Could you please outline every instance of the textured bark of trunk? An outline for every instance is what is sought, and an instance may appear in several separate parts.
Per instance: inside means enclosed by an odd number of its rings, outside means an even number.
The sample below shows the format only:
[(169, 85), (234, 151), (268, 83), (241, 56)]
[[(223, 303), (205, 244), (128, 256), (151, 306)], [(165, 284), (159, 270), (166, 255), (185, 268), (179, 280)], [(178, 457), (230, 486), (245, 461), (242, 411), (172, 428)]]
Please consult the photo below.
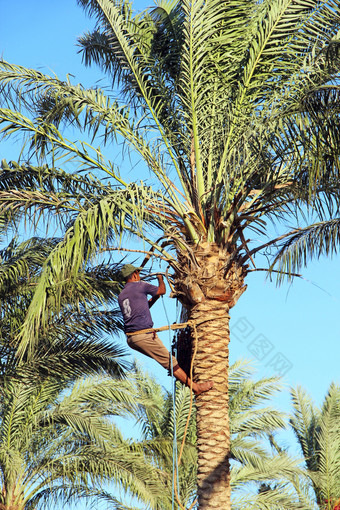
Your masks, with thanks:
[[(230, 500), (230, 475), (229, 464), (230, 442), (228, 406), (229, 328), (229, 316), (226, 311), (226, 306), (212, 300), (207, 303), (199, 304), (192, 310), (191, 318), (197, 322), (197, 335), (198, 347), (194, 362), (194, 381), (214, 380), (214, 385), (213, 389), (196, 397), (197, 417), (197, 430), (198, 472), (197, 478), (198, 488), (198, 498), (200, 510), (216, 509), (227, 510), (231, 509)], [(199, 323), (208, 319), (208, 322)]]
[(25, 508), (25, 506), (23, 502), (21, 503), (15, 502), (9, 501), (11, 502), (4, 503), (0, 503), (0, 510), (24, 510)]
[(25, 510), (25, 508), (23, 504), (11, 504), (13, 503), (5, 504), (1, 504), (0, 502), (0, 510)]
[(0, 502), (0, 510), (25, 510), (25, 505), (24, 500), (20, 491), (19, 496), (15, 487), (8, 490), (4, 488), (2, 489), (0, 497), (1, 501)]
[(197, 417), (198, 481), (197, 479), (199, 510), (231, 510), (230, 491), (230, 470), (229, 466), (230, 442), (228, 407), (229, 398), (228, 393), (229, 344), (230, 337), (229, 324), (229, 310), (245, 290), (244, 279), (246, 275), (246, 268), (239, 265), (237, 259), (223, 247), (208, 243), (201, 243), (199, 247), (194, 247), (191, 254), (178, 253), (178, 258), (182, 271), (175, 275), (175, 295), (179, 298), (188, 311), (190, 319), (196, 323), (192, 337), (192, 352), (195, 352), (195, 343), (197, 339), (197, 350), (193, 365), (193, 375), (195, 382), (214, 380), (214, 388), (196, 397)]

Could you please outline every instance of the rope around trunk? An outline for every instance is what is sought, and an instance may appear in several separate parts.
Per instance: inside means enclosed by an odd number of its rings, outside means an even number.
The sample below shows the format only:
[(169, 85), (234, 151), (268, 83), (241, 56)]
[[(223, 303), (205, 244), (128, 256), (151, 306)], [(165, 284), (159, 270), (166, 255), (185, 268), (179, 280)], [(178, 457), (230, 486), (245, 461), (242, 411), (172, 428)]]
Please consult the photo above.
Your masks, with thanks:
[[(198, 338), (196, 326), (215, 319), (215, 317), (208, 317), (201, 321), (193, 320), (183, 323), (175, 323), (170, 325), (164, 326), (157, 328), (150, 328), (132, 332), (126, 332), (126, 336), (132, 336), (134, 335), (152, 332), (157, 332), (169, 330), (174, 330), (186, 328), (188, 326), (193, 327), (195, 339), (195, 343), (193, 355), (191, 360), (190, 369), (190, 403), (188, 416), (184, 432), (180, 450), (177, 462), (177, 468), (179, 467), (184, 447), (189, 424), (192, 411), (193, 399), (192, 382), (193, 384), (193, 366), (197, 351), (198, 345)], [(177, 472), (175, 469), (174, 478), (174, 489), (177, 502), (181, 509), (182, 510), (187, 510), (182, 504), (177, 490), (176, 483), (176, 476)], [(197, 501), (197, 497), (190, 506), (188, 510), (191, 510)]]
[(128, 336), (131, 336), (144, 333), (155, 332), (165, 331), (170, 329), (172, 330), (181, 329), (186, 327), (192, 324), (191, 320), (190, 322), (182, 323), (175, 323), (170, 325), (164, 326), (157, 328), (150, 328), (136, 331), (132, 332), (128, 332), (124, 333)]
[(165, 331), (170, 329), (172, 330), (183, 329), (187, 327), (187, 326), (191, 326), (195, 327), (202, 324), (216, 319), (216, 316), (212, 316), (200, 321), (196, 320), (189, 320), (188, 322), (180, 323), (175, 323), (157, 328), (151, 328), (130, 332), (125, 332), (126, 336), (131, 336), (144, 333), (155, 332)]
[[(191, 323), (193, 327), (195, 335), (195, 342), (194, 351), (191, 362), (190, 369), (190, 402), (189, 411), (184, 432), (180, 450), (178, 457), (177, 464), (177, 470), (179, 467), (184, 447), (189, 424), (192, 411), (193, 397), (192, 385), (193, 381), (193, 368), (194, 360), (196, 356), (198, 343), (198, 338), (195, 321)], [(176, 472), (175, 470), (174, 485), (175, 493), (177, 502), (182, 510), (186, 510), (180, 501), (180, 497), (177, 491), (176, 482)], [(188, 509), (191, 510), (197, 501), (197, 497)], [(186, 323), (187, 325), (190, 323)]]

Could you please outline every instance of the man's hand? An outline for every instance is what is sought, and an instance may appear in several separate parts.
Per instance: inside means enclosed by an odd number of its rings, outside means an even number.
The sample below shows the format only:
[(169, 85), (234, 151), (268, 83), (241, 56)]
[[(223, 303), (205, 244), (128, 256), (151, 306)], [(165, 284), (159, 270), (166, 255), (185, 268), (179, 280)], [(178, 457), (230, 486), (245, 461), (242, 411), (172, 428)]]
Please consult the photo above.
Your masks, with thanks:
[(160, 296), (165, 294), (166, 293), (166, 289), (164, 281), (162, 275), (157, 275), (158, 283), (158, 287), (157, 294), (148, 301), (149, 305), (149, 308), (158, 300)]
[(162, 275), (157, 275), (158, 283), (158, 290), (157, 295), (164, 295), (166, 293), (166, 289), (164, 281)]

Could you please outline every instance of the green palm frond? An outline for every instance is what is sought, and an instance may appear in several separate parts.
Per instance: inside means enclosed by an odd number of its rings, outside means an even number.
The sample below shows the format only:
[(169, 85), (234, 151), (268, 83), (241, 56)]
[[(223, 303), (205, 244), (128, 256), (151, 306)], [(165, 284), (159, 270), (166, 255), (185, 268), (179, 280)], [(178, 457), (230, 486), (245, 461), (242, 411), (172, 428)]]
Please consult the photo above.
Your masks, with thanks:
[[(94, 409), (98, 406), (103, 413), (105, 409), (108, 415), (124, 417), (134, 417), (138, 407), (142, 405), (147, 406), (147, 401), (146, 397), (141, 399), (138, 393), (133, 376), (119, 382), (113, 382), (111, 377), (94, 376), (78, 380), (72, 387), (72, 389), (68, 396), (64, 397), (63, 402), (64, 409), (82, 407), (87, 405), (89, 410)], [(62, 407), (60, 405), (57, 412), (62, 411)]]
[[(232, 508), (239, 509), (247, 507), (252, 509), (275, 510), (279, 508), (302, 510), (311, 509), (310, 499), (308, 497), (304, 498), (296, 492), (294, 485), (299, 478), (303, 478), (304, 472), (300, 467), (300, 462), (291, 458), (286, 453), (282, 453), (263, 459), (254, 457), (247, 459), (247, 464), (240, 467), (233, 468), (231, 472), (231, 482), (233, 493), (232, 504)], [(248, 483), (254, 483), (258, 491), (254, 494), (243, 496), (242, 489)]]
[(259, 459), (262, 460), (268, 458), (268, 453), (267, 448), (260, 443), (258, 439), (251, 439), (251, 436), (239, 434), (234, 434), (230, 452), (230, 458), (235, 461), (244, 465), (256, 465), (256, 463)]
[[(175, 402), (175, 416), (173, 410), (173, 397), (170, 393), (166, 399), (165, 406), (166, 412), (163, 419), (163, 434), (167, 434), (170, 438), (174, 438), (175, 428), (176, 430), (177, 441), (182, 441), (185, 431), (186, 433), (186, 441), (189, 443), (194, 443), (196, 439), (195, 428), (195, 418), (196, 414), (193, 399), (190, 394), (190, 389), (182, 386), (176, 385)], [(190, 409), (191, 407), (191, 414), (188, 426), (188, 430), (186, 431)]]
[(64, 372), (69, 377), (74, 376), (74, 377), (97, 372), (105, 372), (117, 377), (123, 377), (130, 364), (123, 359), (126, 354), (126, 349), (120, 345), (109, 340), (98, 341), (97, 339), (89, 340), (79, 339), (72, 337), (68, 340), (55, 341), (46, 345), (46, 354), (43, 352), (34, 356), (23, 366), (19, 364), (18, 373), (22, 371), (27, 373), (38, 372), (43, 376), (49, 375), (54, 376)]
[[(300, 72), (306, 55), (310, 52), (312, 43), (308, 32), (320, 13), (315, 1), (305, 2), (295, 2), (284, 0), (278, 0), (274, 2), (264, 2), (259, 12), (258, 29), (254, 31), (255, 36), (252, 41), (246, 64), (244, 68), (244, 75), (239, 94), (240, 100), (255, 100), (260, 104), (268, 93), (268, 87), (272, 87), (272, 91), (278, 85), (289, 82), (290, 88), (294, 87), (293, 80)], [(325, 5), (327, 12), (322, 12), (325, 16), (325, 25), (331, 25), (334, 33), (336, 26), (334, 22), (334, 17)], [(318, 41), (318, 36), (314, 39), (322, 44), (326, 44), (326, 31)], [(321, 25), (319, 24), (314, 26), (321, 36)], [(268, 81), (268, 73), (272, 73), (272, 80)]]
[[(135, 227), (142, 229), (143, 219), (138, 217), (138, 203), (152, 202), (154, 195), (151, 189), (132, 185), (131, 188), (123, 191), (114, 191), (109, 196), (99, 200), (90, 207), (84, 208), (80, 206), (81, 210), (72, 225), (66, 232), (65, 236), (54, 248), (46, 259), (27, 314), (27, 322), (22, 328), (20, 352), (22, 356), (30, 344), (29, 355), (33, 353), (36, 345), (35, 334), (36, 329), (46, 328), (48, 317), (60, 310), (62, 297), (79, 273), (99, 249), (106, 250), (108, 238), (115, 233), (118, 237)], [(147, 205), (143, 216), (145, 220), (148, 216)]]
[[(99, 34), (97, 29), (92, 36), (80, 40), (83, 50), (84, 61), (88, 65), (93, 61), (102, 64), (104, 68), (112, 74), (113, 79), (129, 82), (133, 88), (143, 96), (147, 96), (149, 81), (143, 71), (148, 64), (148, 52), (142, 51), (148, 48), (147, 41), (152, 39), (146, 35), (150, 29), (147, 22), (141, 23), (139, 15), (133, 16), (132, 6), (130, 2), (117, 1), (113, 2), (102, 1), (94, 2), (87, 0), (79, 0), (78, 2), (84, 10), (97, 19), (98, 24), (102, 29), (103, 33)], [(105, 37), (105, 44), (98, 44), (100, 34), (102, 41)]]
[[(293, 459), (280, 448), (278, 453), (273, 453), (270, 447), (273, 441), (273, 434), (285, 427), (285, 415), (263, 405), (280, 387), (279, 378), (275, 377), (261, 379), (257, 381), (251, 378), (254, 370), (250, 362), (240, 360), (230, 367), (231, 460), (232, 466), (231, 472), (235, 502), (235, 508), (242, 508), (244, 488), (251, 490), (252, 485), (259, 489), (262, 482), (273, 488), (272, 500), (269, 495), (253, 494), (244, 500), (255, 509), (257, 504), (259, 508), (276, 510), (275, 505), (281, 504), (290, 509), (307, 510), (306, 501), (310, 501), (303, 491), (303, 471), (300, 467), (300, 461)], [(138, 415), (144, 436), (143, 440), (133, 444), (136, 451), (143, 451), (158, 466), (171, 475), (173, 451), (174, 421), (172, 394), (165, 395), (159, 391), (161, 387), (147, 377), (143, 389), (149, 388), (146, 395), (155, 401), (155, 414), (144, 411), (142, 405)], [(186, 480), (196, 481), (196, 451), (194, 446), (196, 440), (195, 421), (191, 418), (186, 436), (182, 462), (179, 467), (180, 496), (187, 502), (195, 500), (195, 485), (186, 486)], [(182, 432), (187, 420), (190, 401), (190, 392), (187, 387), (176, 390), (176, 430), (179, 450), (182, 440)], [(167, 500), (161, 508), (168, 508), (171, 502), (170, 493)], [(194, 405), (192, 415), (196, 412)]]
[(95, 486), (100, 483), (116, 483), (119, 487), (147, 504), (152, 502), (155, 507), (155, 502), (160, 495), (161, 487), (161, 473), (149, 463), (145, 461), (141, 455), (130, 452), (128, 445), (115, 445), (115, 449), (92, 448), (94, 447), (84, 448), (82, 452), (74, 450), (68, 455), (64, 455), (62, 459), (57, 458), (52, 460), (46, 466), (47, 474), (51, 473), (51, 482), (55, 479), (69, 478), (72, 483), (76, 486), (80, 482), (88, 480), (89, 485)]
[(338, 479), (339, 461), (339, 425), (340, 403), (340, 389), (336, 384), (332, 384), (329, 389), (324, 402), (320, 409), (315, 406), (309, 396), (302, 389), (292, 390), (292, 394), (294, 413), (290, 421), (293, 430), (297, 438), (303, 454), (308, 471), (308, 475), (315, 494), (316, 500), (318, 504), (323, 504), (326, 500), (330, 501), (337, 498), (340, 488)]
[[(6, 108), (0, 109), (0, 121), (4, 126), (1, 131), (5, 137), (20, 132), (27, 134), (27, 144), (35, 149), (39, 148), (42, 155), (51, 154), (53, 165), (56, 160), (60, 166), (62, 160), (69, 162), (73, 161), (86, 170), (100, 169), (124, 186), (126, 182), (122, 179), (111, 162), (106, 163), (104, 158), (99, 148), (95, 148), (85, 142), (77, 144), (62, 137), (56, 126), (64, 118), (91, 133), (92, 137), (96, 136), (101, 126), (103, 131), (104, 143), (115, 140), (118, 135), (123, 136), (127, 143), (142, 156), (168, 192), (171, 192), (173, 184), (164, 171), (161, 160), (152, 149), (136, 123), (129, 121), (129, 108), (122, 106), (108, 98), (100, 89), (85, 89), (79, 85), (75, 86), (47, 76), (35, 71), (12, 65), (2, 61), (0, 65), (0, 78), (2, 85), (10, 80), (10, 87), (16, 87), (17, 95), (21, 90), (19, 106), (23, 102), (23, 108), (32, 109), (32, 100), (35, 105), (38, 101), (38, 109), (42, 109), (39, 100), (39, 91), (42, 96), (41, 101), (46, 102), (46, 93), (50, 98), (47, 113), (40, 111), (40, 115), (34, 123), (22, 113)], [(35, 84), (34, 97), (30, 97), (31, 85)], [(23, 85), (27, 87), (27, 100), (21, 89)]]
[(164, 405), (164, 394), (163, 390), (155, 380), (143, 374), (139, 367), (135, 365), (134, 370), (136, 382), (140, 398), (144, 399), (150, 404), (138, 406), (139, 407), (135, 416), (136, 422), (140, 427), (142, 436), (143, 439), (148, 440), (161, 435), (162, 425), (162, 414), (161, 410)]
[[(39, 505), (67, 499), (72, 502), (79, 498), (99, 500), (108, 496), (105, 486), (112, 483), (128, 494), (132, 495), (154, 509), (161, 495), (163, 475), (144, 456), (143, 452), (137, 450), (126, 441), (111, 420), (116, 416), (133, 416), (136, 408), (143, 403), (147, 405), (145, 397), (140, 402), (134, 379), (122, 382), (108, 377), (81, 378), (72, 382), (67, 377), (48, 377), (43, 380), (25, 376), (19, 379), (10, 377), (5, 379), (0, 408), (0, 471), (7, 491), (20, 482), (27, 506), (39, 501)], [(117, 499), (117, 504), (125, 505)]]
[(139, 508), (122, 503), (119, 499), (103, 489), (101, 490), (93, 487), (87, 488), (82, 485), (77, 486), (75, 483), (69, 483), (65, 480), (61, 480), (59, 486), (55, 485), (46, 489), (42, 490), (31, 498), (26, 504), (27, 510), (34, 510), (37, 508), (47, 510), (54, 506), (76, 504), (82, 501), (90, 507), (93, 506), (90, 500), (107, 503), (112, 510), (137, 510)]
[(254, 458), (254, 465), (250, 464), (243, 466), (233, 468), (232, 473), (233, 484), (237, 485), (249, 481), (264, 481), (267, 479), (289, 480), (298, 474), (303, 475), (304, 473), (302, 469), (299, 469), (299, 461), (291, 458), (286, 453), (281, 453), (265, 459)]
[(1, 297), (0, 316), (0, 350), (1, 356), (0, 381), (4, 381), (10, 373), (14, 377), (30, 377), (34, 380), (51, 376), (62, 376), (71, 380), (78, 376), (94, 372), (107, 373), (121, 378), (129, 365), (124, 359), (125, 349), (116, 343), (102, 338), (106, 334), (116, 334), (122, 331), (121, 315), (116, 306), (116, 295), (121, 284), (117, 276), (120, 266), (112, 263), (86, 267), (84, 273), (78, 274), (78, 278), (69, 283), (61, 298), (60, 314), (51, 313), (48, 329), (39, 331), (36, 338), (38, 347), (31, 359), (21, 364), (16, 354), (18, 333), (24, 321), (37, 285), (44, 263), (60, 240), (55, 238), (31, 238), (30, 240), (20, 243), (15, 239), (5, 248), (0, 251), (2, 263), (0, 274), (0, 293)]
[(173, 89), (176, 90), (179, 84), (178, 81), (180, 69), (180, 58), (183, 45), (183, 12), (179, 3), (175, 0), (162, 0), (157, 2), (157, 6), (151, 10), (151, 16), (154, 22), (156, 30), (151, 46), (151, 50), (158, 65), (166, 75), (168, 79), (173, 80)]
[(9, 296), (23, 295), (26, 290), (27, 295), (34, 292), (34, 288), (36, 284), (36, 279), (43, 263), (51, 250), (58, 241), (55, 239), (46, 239), (32, 238), (26, 241), (19, 243), (18, 239), (14, 238), (7, 247), (0, 250), (0, 258), (1, 262), (0, 275), (0, 293), (4, 303), (9, 300)]
[(292, 400), (294, 411), (294, 415), (291, 419), (290, 422), (301, 448), (309, 469), (313, 470), (313, 466), (315, 462), (313, 458), (313, 453), (315, 449), (316, 430), (317, 430), (320, 413), (315, 409), (311, 400), (303, 389), (299, 388), (296, 390), (292, 390)]
[(312, 507), (308, 498), (305, 500), (298, 499), (293, 491), (283, 484), (278, 483), (271, 486), (267, 484), (263, 484), (263, 488), (260, 492), (250, 496), (245, 496), (235, 497), (232, 502), (232, 510), (241, 510), (245, 508), (252, 510), (275, 510), (283, 508), (286, 510), (318, 510), (315, 506)]
[[(84, 41), (87, 63), (101, 63), (107, 71), (110, 62), (117, 84), (124, 84), (144, 108), (142, 118), (138, 109), (133, 112), (109, 100), (98, 90), (88, 90), (2, 62), (3, 87), (14, 94), (20, 90), (20, 102), (29, 108), (32, 104), (22, 99), (25, 95), (24, 85), (40, 84), (34, 90), (38, 97), (33, 102), (40, 118), (36, 124), (18, 117), (11, 120), (8, 112), (2, 114), (8, 130), (26, 129), (42, 139), (62, 156), (62, 152), (83, 162), (89, 169), (94, 165), (107, 172), (125, 187), (123, 181), (99, 153), (92, 159), (84, 146), (79, 149), (61, 138), (59, 132), (48, 123), (59, 125), (61, 118), (85, 128), (83, 120), (94, 136), (103, 129), (105, 143), (118, 133), (141, 155), (166, 191), (170, 205), (181, 218), (180, 229), (196, 242), (202, 234), (211, 241), (231, 239), (243, 245), (243, 230), (250, 228), (262, 233), (265, 229), (264, 216), (280, 219), (310, 199), (298, 185), (301, 175), (291, 184), (293, 174), (303, 161), (307, 162), (306, 175), (316, 174), (329, 145), (319, 119), (307, 119), (304, 98), (327, 83), (332, 91), (331, 82), (337, 71), (326, 68), (322, 56), (328, 45), (336, 43), (338, 1), (324, 2), (320, 6), (314, 1), (299, 3), (288, 1), (265, 2), (258, 6), (250, 2), (211, 2), (182, 3), (164, 2), (151, 12), (134, 15), (130, 6), (120, 2), (112, 3), (92, 1), (81, 2), (82, 6), (98, 18), (97, 35)], [(165, 153), (169, 156), (189, 205), (187, 210), (167, 174), (167, 162), (162, 158)], [(153, 144), (143, 130), (153, 125), (162, 141)], [(168, 121), (174, 118), (184, 129), (170, 125)], [(335, 122), (331, 130), (334, 141), (338, 135)], [(163, 54), (166, 39), (169, 43), (169, 51)], [(325, 20), (324, 33), (319, 22), (323, 16)], [(178, 232), (178, 218), (171, 233)], [(332, 168), (337, 168), (333, 153), (328, 160), (333, 157)], [(95, 39), (99, 32), (106, 41)], [(261, 89), (266, 96), (265, 103), (261, 98)], [(338, 195), (335, 190), (328, 204)], [(231, 74), (226, 79), (225, 69)], [(321, 177), (326, 181), (324, 169)], [(312, 33), (314, 43), (309, 42)]]
[[(179, 134), (181, 128), (180, 117), (176, 111), (170, 118), (168, 112), (175, 103), (174, 95), (160, 71), (164, 68), (163, 62), (154, 45), (154, 39), (157, 29), (157, 15), (156, 22), (146, 13), (133, 16), (131, 6), (128, 2), (117, 1), (113, 2), (102, 1), (96, 2), (85, 0), (79, 2), (82, 7), (97, 17), (100, 29), (80, 40), (83, 50), (84, 59), (86, 64), (93, 62), (97, 63), (110, 73), (114, 81), (123, 84), (123, 95), (127, 96), (128, 102), (136, 107), (140, 107), (161, 135), (168, 150), (174, 166), (178, 168), (177, 158), (182, 158), (178, 145), (182, 143)], [(102, 48), (104, 38), (107, 44), (106, 49)], [(181, 179), (184, 178), (179, 171), (177, 176)], [(177, 27), (181, 26), (177, 22)]]
[(301, 228), (282, 244), (273, 261), (272, 266), (278, 267), (280, 272), (284, 272), (289, 274), (298, 272), (311, 259), (317, 259), (324, 255), (329, 256), (336, 254), (340, 238), (340, 221), (338, 217), (333, 219), (316, 223), (305, 228)]
[[(242, 414), (254, 409), (257, 405), (262, 405), (264, 401), (268, 400), (281, 388), (280, 377), (274, 376), (265, 378), (255, 381), (251, 378), (254, 372), (254, 368), (251, 362), (247, 360), (239, 360), (230, 367), (230, 373), (229, 386), (231, 391), (231, 395), (229, 404), (230, 414), (235, 422), (235, 430), (237, 430), (238, 421)], [(262, 412), (266, 412), (264, 407), (258, 415), (260, 417)]]
[(317, 464), (318, 472), (309, 474), (314, 484), (319, 490), (323, 498), (329, 501), (336, 499), (339, 492), (340, 486), (338, 476), (340, 464), (339, 451), (339, 427), (340, 405), (340, 387), (332, 383), (330, 387), (321, 410), (321, 418), (319, 422), (319, 429), (316, 434), (316, 449), (315, 453), (317, 457)]
[(0, 190), (3, 192), (15, 189), (19, 190), (34, 191), (38, 189), (56, 194), (63, 194), (71, 200), (76, 195), (79, 201), (84, 201), (89, 197), (106, 195), (111, 184), (107, 182), (104, 187), (101, 180), (90, 174), (84, 175), (79, 172), (71, 174), (60, 169), (46, 165), (40, 166), (20, 164), (13, 162), (7, 163), (4, 159), (1, 163), (1, 169)]

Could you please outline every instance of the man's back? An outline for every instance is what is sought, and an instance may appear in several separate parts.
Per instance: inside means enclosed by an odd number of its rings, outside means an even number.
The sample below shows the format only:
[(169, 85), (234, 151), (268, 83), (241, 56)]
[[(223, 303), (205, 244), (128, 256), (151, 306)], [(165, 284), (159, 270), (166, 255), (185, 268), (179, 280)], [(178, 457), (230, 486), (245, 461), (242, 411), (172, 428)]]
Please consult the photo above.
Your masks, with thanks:
[(157, 294), (158, 288), (155, 286), (143, 281), (138, 281), (134, 282), (128, 282), (118, 297), (118, 302), (123, 315), (126, 333), (151, 328), (153, 327), (153, 323), (150, 312), (147, 296), (148, 294), (153, 297)]

